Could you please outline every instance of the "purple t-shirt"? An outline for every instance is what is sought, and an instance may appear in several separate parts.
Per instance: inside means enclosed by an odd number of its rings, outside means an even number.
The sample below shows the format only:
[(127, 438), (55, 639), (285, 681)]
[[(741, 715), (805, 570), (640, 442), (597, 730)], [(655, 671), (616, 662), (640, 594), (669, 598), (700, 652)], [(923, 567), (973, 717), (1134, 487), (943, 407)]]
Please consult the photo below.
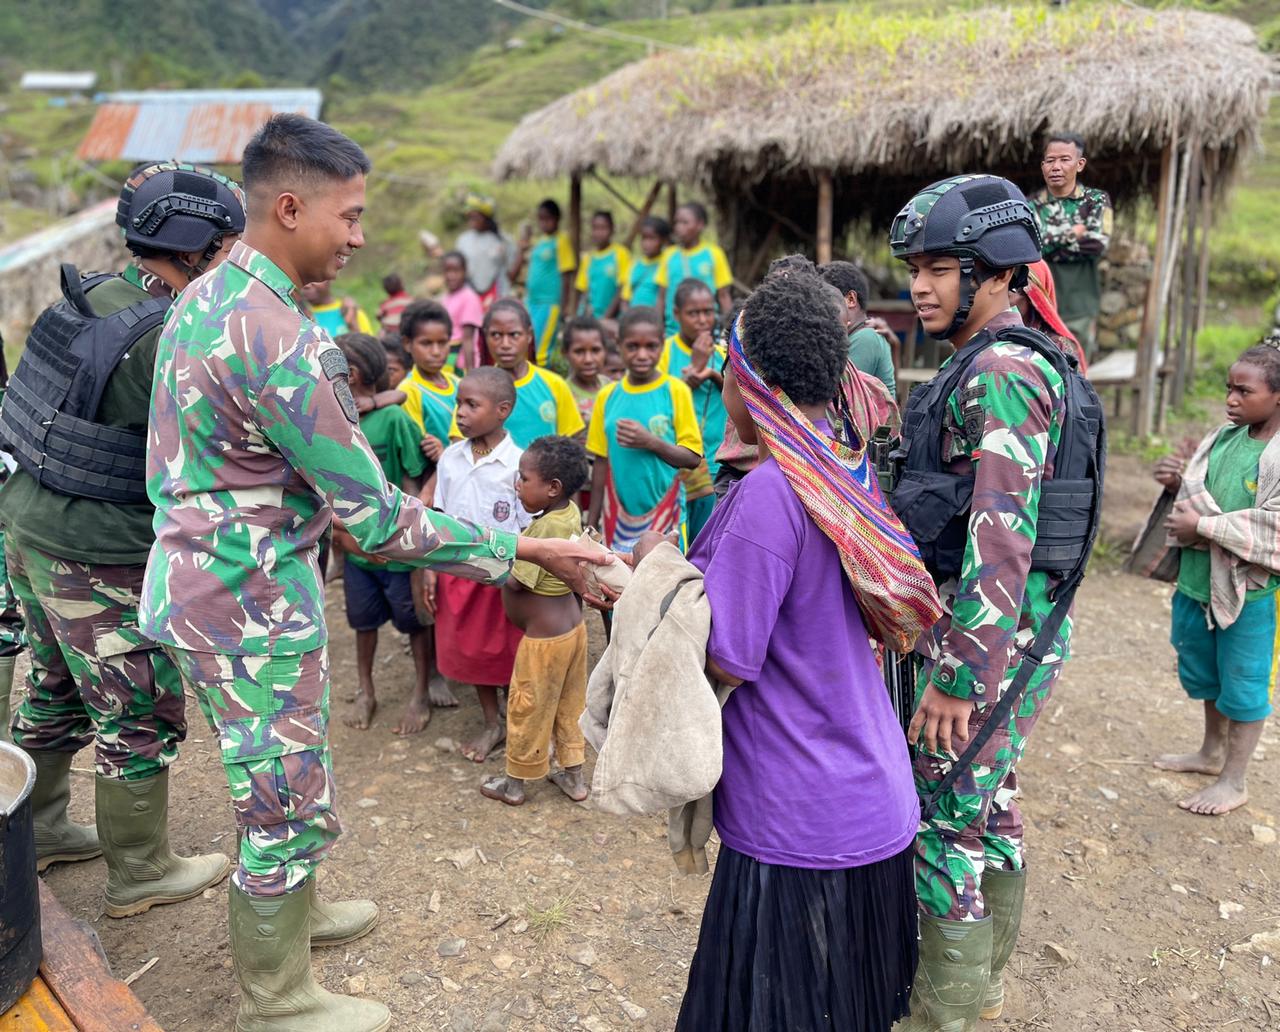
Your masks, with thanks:
[(723, 843), (768, 864), (829, 869), (862, 866), (898, 854), (912, 842), (920, 813), (904, 734), (896, 719), (851, 588), (834, 545), (811, 519), (772, 457), (736, 484), (714, 511), (687, 557), (702, 572), (713, 617), (708, 652), (725, 671), (743, 679), (723, 710), (723, 773), (714, 794), (714, 823)]

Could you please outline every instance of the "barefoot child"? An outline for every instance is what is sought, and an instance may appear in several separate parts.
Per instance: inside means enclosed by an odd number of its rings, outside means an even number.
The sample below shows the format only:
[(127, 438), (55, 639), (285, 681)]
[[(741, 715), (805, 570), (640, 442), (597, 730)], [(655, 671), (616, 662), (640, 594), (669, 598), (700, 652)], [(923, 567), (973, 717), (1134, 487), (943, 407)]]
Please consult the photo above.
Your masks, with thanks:
[[(585, 706), (587, 639), (580, 601), (564, 582), (531, 564), (517, 563), (502, 590), (506, 616), (524, 633), (517, 650), (508, 699), (506, 726), (506, 775), (488, 779), (479, 789), (484, 796), (515, 806), (525, 801), (525, 782), (549, 776), (549, 746), (553, 739), (559, 768), (548, 777), (573, 801), (582, 802), (589, 794), (582, 774), (584, 739), (578, 723)], [(568, 539), (582, 531), (581, 512), (571, 498), (587, 483), (588, 467), (582, 444), (562, 436), (547, 436), (534, 440), (520, 458), (516, 491), (524, 510), (537, 516), (524, 533), (527, 537)]]
[(484, 306), (478, 293), (468, 284), (466, 258), (460, 251), (450, 251), (442, 256), (442, 267), (445, 290), (441, 302), (450, 315), (452, 328), (450, 340), (452, 349), (450, 364), (459, 374), (483, 364), (479, 349), (478, 336), (484, 313)]
[[(345, 553), (343, 587), (348, 623), (356, 633), (358, 694), (344, 722), (360, 731), (370, 727), (377, 705), (373, 675), (379, 628), (390, 621), (399, 632), (409, 635), (416, 674), (410, 698), (394, 732), (402, 736), (423, 731), (431, 717), (427, 693), (431, 660), (431, 635), (415, 615), (409, 564), (375, 560), (364, 553), (346, 530), (335, 528), (335, 536)], [(389, 482), (409, 493), (417, 493), (426, 463), (419, 445), (420, 431), (399, 405), (374, 408), (360, 417), (360, 428), (368, 440)], [(380, 341), (370, 335), (353, 333), (336, 338), (350, 368), (349, 382), (353, 396), (373, 399), (386, 376), (385, 349)]]
[[(519, 505), (515, 485), (521, 451), (503, 426), (516, 401), (512, 378), (500, 368), (484, 367), (469, 372), (458, 385), (456, 426), (464, 439), (446, 447), (437, 466), (434, 483), (428, 485), (434, 507), (452, 516), (518, 533), (531, 521)], [(463, 755), (480, 764), (505, 738), (505, 729), (499, 719), (498, 688), (509, 684), (520, 632), (504, 615), (501, 589), (442, 573), (436, 577), (429, 573), (425, 579), (426, 603), (436, 620), (439, 670), (447, 678), (475, 685), (485, 724), (478, 735), (462, 746)]]
[(1177, 500), (1166, 524), (1172, 542), (1181, 546), (1179, 574), (1173, 602), (1171, 639), (1177, 653), (1179, 677), (1188, 696), (1204, 703), (1205, 731), (1200, 751), (1186, 755), (1165, 754), (1154, 761), (1157, 768), (1216, 776), (1218, 780), (1178, 803), (1182, 809), (1201, 815), (1223, 815), (1247, 802), (1246, 770), (1271, 710), (1277, 663), (1277, 635), (1280, 600), (1280, 452), (1280, 338), (1274, 337), (1245, 351), (1228, 371), (1226, 423), (1206, 436), (1189, 460), (1170, 455), (1156, 466), (1155, 476), (1166, 488), (1177, 491)]
[(548, 198), (539, 203), (536, 214), (539, 233), (536, 239), (522, 242), (520, 262), (527, 262), (526, 301), (534, 326), (534, 360), (538, 366), (546, 366), (553, 352), (562, 315), (567, 312), (577, 261), (574, 245), (560, 228), (561, 211), (557, 202)]
[(658, 370), (658, 361), (662, 351), (662, 317), (656, 309), (635, 306), (627, 310), (619, 325), (619, 347), (626, 370), (624, 378), (603, 388), (597, 398), (588, 434), (587, 451), (594, 457), (589, 526), (603, 526), (605, 543), (616, 552), (630, 552), (641, 534), (649, 529), (664, 534), (677, 529), (685, 539), (684, 484), (674, 471), (695, 468), (701, 460), (703, 444), (694, 414), (692, 393), (683, 382)]
[(424, 455), (434, 468), (448, 442), (456, 399), (458, 380), (447, 368), (453, 325), (449, 312), (438, 301), (413, 301), (404, 310), (401, 317), (401, 338), (412, 360), (412, 369), (401, 385), (407, 396), (404, 408), (423, 433), (421, 445)]

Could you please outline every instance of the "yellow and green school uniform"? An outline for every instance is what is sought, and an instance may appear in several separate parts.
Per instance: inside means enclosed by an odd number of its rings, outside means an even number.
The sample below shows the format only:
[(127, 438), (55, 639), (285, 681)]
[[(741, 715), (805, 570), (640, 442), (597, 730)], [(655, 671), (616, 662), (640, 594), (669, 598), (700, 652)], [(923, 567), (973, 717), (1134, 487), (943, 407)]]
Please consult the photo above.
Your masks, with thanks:
[(430, 382), (415, 366), (398, 387), (407, 394), (407, 398), (402, 407), (417, 425), (423, 434), (432, 436), (448, 445), (455, 407), (459, 379), (447, 369), (442, 369), (440, 374), (446, 382), (443, 386)]
[(532, 319), (536, 346), (535, 362), (545, 366), (555, 344), (561, 313), (560, 308), (562, 297), (562, 275), (576, 268), (575, 248), (563, 231), (552, 234), (543, 234), (533, 244), (529, 255), (526, 288), (526, 303)]
[(584, 253), (578, 268), (576, 288), (583, 298), (581, 310), (585, 312), (588, 305), (591, 314), (598, 318), (604, 317), (627, 281), (630, 272), (631, 256), (628, 250), (619, 243), (609, 243), (605, 248)]
[[(516, 403), (504, 426), (517, 448), (524, 449), (536, 438), (547, 435), (573, 436), (586, 428), (576, 401), (567, 382), (555, 373), (530, 363), (527, 372), (515, 381)], [(450, 430), (450, 436), (456, 439), (461, 437), (455, 421)]]
[[(722, 399), (721, 389), (710, 379), (706, 379), (692, 393), (695, 416), (704, 445), (703, 461), (697, 468), (683, 472), (688, 503), (689, 539), (694, 540), (707, 520), (715, 504), (713, 482), (719, 466), (715, 456), (724, 440), (728, 415)], [(660, 370), (681, 378), (692, 359), (692, 352), (677, 332), (667, 339), (658, 365)], [(727, 360), (727, 352), (718, 344), (709, 360), (709, 366), (722, 374)]]
[(666, 332), (675, 333), (678, 328), (674, 315), (674, 301), (676, 290), (685, 279), (696, 279), (706, 284), (715, 299), (717, 291), (732, 285), (733, 277), (725, 252), (717, 245), (703, 242), (693, 248), (687, 249), (673, 246), (661, 255), (655, 278), (655, 285), (666, 290), (665, 310)]
[(643, 532), (650, 530), (666, 533), (679, 528), (682, 547), (688, 543), (684, 483), (673, 468), (648, 449), (625, 447), (617, 442), (617, 423), (623, 419), (635, 420), (659, 438), (702, 455), (703, 444), (694, 413), (693, 397), (687, 385), (672, 376), (662, 375), (650, 383), (635, 385), (628, 378), (607, 384), (597, 396), (588, 431), (587, 452), (608, 459), (609, 469), (602, 509), (605, 543), (613, 550), (630, 553)]
[(667, 246), (658, 256), (650, 258), (641, 253), (633, 256), (629, 273), (623, 288), (623, 297), (629, 306), (657, 307), (658, 295), (657, 273), (664, 260), (673, 247)]

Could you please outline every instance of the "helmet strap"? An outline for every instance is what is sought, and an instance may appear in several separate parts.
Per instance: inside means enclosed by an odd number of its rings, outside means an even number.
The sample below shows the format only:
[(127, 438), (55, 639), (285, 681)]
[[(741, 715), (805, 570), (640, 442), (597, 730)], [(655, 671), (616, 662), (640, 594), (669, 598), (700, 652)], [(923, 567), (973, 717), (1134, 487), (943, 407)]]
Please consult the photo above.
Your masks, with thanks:
[(950, 340), (968, 319), (978, 287), (990, 277), (990, 273), (984, 268), (978, 271), (975, 261), (972, 257), (959, 257), (960, 294), (958, 307), (948, 327), (937, 335), (937, 339)]

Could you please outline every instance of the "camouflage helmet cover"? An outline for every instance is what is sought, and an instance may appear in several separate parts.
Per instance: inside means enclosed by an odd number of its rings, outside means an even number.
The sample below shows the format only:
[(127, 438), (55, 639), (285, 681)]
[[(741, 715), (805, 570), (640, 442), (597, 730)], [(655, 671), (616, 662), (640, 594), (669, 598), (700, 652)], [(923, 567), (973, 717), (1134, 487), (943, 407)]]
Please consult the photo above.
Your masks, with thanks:
[(890, 233), (890, 244), (893, 257), (900, 259), (923, 254), (939, 254), (979, 260), (992, 269), (1010, 268), (1037, 262), (1041, 256), (1040, 234), (1031, 207), (1020, 190), (1008, 180), (992, 175), (979, 174), (957, 176), (934, 183), (911, 198), (895, 218)]
[(139, 167), (126, 180), (117, 206), (116, 221), (123, 231), (127, 246), (172, 253), (205, 251), (215, 239), (228, 233), (239, 234), (245, 229), (245, 196), (240, 186), (228, 178), (206, 167), (182, 162), (166, 161)]

